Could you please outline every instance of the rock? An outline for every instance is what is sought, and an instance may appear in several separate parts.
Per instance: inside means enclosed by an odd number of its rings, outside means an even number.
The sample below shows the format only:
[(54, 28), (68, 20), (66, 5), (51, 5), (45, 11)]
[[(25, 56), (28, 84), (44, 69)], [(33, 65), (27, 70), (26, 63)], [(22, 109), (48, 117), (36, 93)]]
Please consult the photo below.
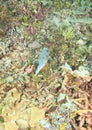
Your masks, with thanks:
[(28, 121), (24, 119), (18, 119), (16, 122), (16, 123), (20, 130), (28, 130), (30, 128), (29, 125)]

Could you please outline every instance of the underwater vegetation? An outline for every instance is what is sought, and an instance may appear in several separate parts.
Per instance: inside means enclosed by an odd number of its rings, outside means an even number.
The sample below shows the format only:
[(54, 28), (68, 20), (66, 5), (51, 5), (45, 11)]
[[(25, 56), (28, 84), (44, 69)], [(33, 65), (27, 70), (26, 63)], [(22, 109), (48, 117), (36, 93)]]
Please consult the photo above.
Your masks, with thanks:
[(90, 0), (28, 0), (1, 0), (0, 3), (0, 130), (71, 130), (92, 130), (92, 1)]

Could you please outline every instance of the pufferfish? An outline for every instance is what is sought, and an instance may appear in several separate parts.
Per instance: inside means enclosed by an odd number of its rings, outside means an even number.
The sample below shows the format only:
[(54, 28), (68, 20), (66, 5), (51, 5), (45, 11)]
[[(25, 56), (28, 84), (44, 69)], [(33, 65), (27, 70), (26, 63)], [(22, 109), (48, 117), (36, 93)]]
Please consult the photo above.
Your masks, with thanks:
[(49, 52), (48, 48), (46, 48), (44, 47), (41, 51), (37, 61), (37, 66), (35, 74), (37, 75), (46, 65), (48, 61), (49, 57)]

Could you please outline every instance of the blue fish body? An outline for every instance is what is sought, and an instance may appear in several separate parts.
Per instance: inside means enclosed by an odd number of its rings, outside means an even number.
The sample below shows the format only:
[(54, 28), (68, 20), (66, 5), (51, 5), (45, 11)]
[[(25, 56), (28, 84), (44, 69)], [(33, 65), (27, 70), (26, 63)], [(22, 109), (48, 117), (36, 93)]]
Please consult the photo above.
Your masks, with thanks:
[(37, 68), (35, 73), (38, 74), (43, 67), (47, 64), (49, 55), (49, 51), (48, 48), (43, 48), (42, 51), (41, 51), (37, 61)]

